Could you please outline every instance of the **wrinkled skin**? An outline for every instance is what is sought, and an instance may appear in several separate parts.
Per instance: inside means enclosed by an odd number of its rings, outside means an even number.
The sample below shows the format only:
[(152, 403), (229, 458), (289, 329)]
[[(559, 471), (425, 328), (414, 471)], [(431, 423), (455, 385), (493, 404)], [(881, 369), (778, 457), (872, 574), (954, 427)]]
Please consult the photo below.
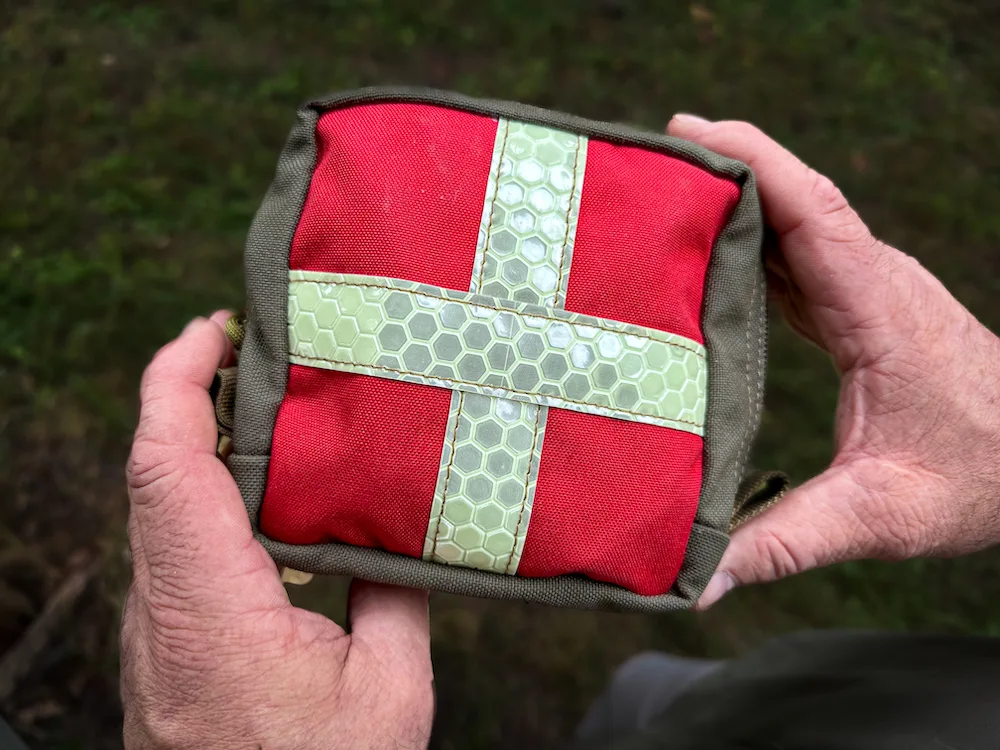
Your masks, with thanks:
[(707, 607), (736, 585), (767, 581), (837, 562), (865, 558), (895, 559), (966, 554), (1000, 542), (1000, 343), (916, 260), (876, 239), (834, 185), (748, 123), (712, 123), (682, 115), (672, 119), (667, 132), (750, 164), (756, 173), (766, 220), (778, 235), (780, 252), (768, 258), (771, 290), (791, 327), (830, 353), (841, 377), (833, 462), (826, 471), (789, 493), (781, 502), (737, 531), (699, 605)]
[(127, 471), (131, 510), (129, 526), (134, 577), (123, 616), (121, 639), (125, 745), (129, 748), (393, 748), (424, 748), (429, 738), (433, 707), (426, 593), (355, 582), (350, 599), (351, 634), (323, 616), (291, 606), (273, 561), (255, 540), (239, 492), (225, 465), (215, 456), (216, 426), (208, 389), (217, 366), (232, 358), (219, 313), (212, 320), (198, 319), (155, 356), (143, 379), (141, 417)]
[[(419, 748), (427, 745), (433, 712), (426, 594), (356, 582), (352, 590), (349, 635), (323, 616), (291, 607), (273, 562), (254, 539), (236, 485), (215, 454), (216, 430), (208, 390), (215, 368), (232, 358), (218, 315), (196, 321), (156, 356), (143, 378), (141, 417), (128, 467), (133, 580), (122, 622), (122, 688), (127, 748)], [(997, 395), (1000, 343), (912, 258), (876, 240), (833, 185), (747, 123), (712, 123), (678, 115), (668, 132), (751, 164), (757, 175), (766, 217), (780, 239), (780, 253), (768, 259), (773, 289), (791, 326), (830, 353), (842, 377), (834, 461), (829, 468), (738, 531), (698, 606), (707, 607), (736, 585), (767, 581), (840, 560), (964, 554), (1000, 541), (1000, 406)]]

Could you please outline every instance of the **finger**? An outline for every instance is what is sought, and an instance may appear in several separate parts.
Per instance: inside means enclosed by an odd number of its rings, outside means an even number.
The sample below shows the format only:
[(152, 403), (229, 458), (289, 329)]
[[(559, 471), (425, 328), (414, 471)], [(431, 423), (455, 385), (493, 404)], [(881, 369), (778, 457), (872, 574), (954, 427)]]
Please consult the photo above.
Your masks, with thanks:
[(857, 284), (857, 266), (860, 262), (870, 269), (883, 250), (840, 191), (829, 179), (809, 167), (754, 126), (743, 122), (711, 122), (679, 114), (668, 125), (668, 134), (695, 142), (713, 151), (744, 162), (752, 168), (756, 176), (763, 209), (768, 223), (779, 236), (784, 254), (797, 281), (810, 296), (828, 293), (832, 283)]
[(363, 644), (365, 652), (377, 655), (380, 660), (400, 670), (417, 682), (429, 682), (431, 675), (429, 617), (427, 592), (356, 580), (352, 582), (349, 609), (352, 644)]
[(798, 335), (814, 344), (819, 348), (823, 348), (823, 338), (815, 328), (809, 312), (808, 304), (798, 287), (793, 281), (782, 277), (775, 273), (771, 269), (767, 269), (769, 296), (769, 302), (781, 311), (786, 322)]
[(234, 359), (233, 347), (224, 330), (225, 321), (232, 315), (227, 311), (221, 310), (214, 313), (210, 319), (198, 318), (190, 322), (178, 339), (168, 344), (157, 353), (144, 373), (140, 387), (141, 412), (140, 425), (153, 438), (167, 443), (207, 449), (214, 453), (217, 439), (213, 409), (209, 400), (207, 407), (204, 398), (218, 368), (230, 365)]
[(141, 415), (127, 471), (134, 528), (133, 551), (143, 555), (135, 568), (146, 573), (151, 587), (168, 588), (194, 608), (215, 602), (221, 607), (253, 608), (288, 603), (273, 563), (261, 546), (254, 541), (249, 519), (234, 480), (215, 453), (217, 434), (213, 406), (207, 390), (217, 367), (232, 354), (223, 330), (214, 321), (199, 319), (191, 323), (177, 340), (160, 350), (144, 375), (141, 391)]
[(866, 505), (865, 492), (852, 478), (848, 471), (831, 469), (802, 486), (793, 490), (774, 506), (736, 531), (714, 575), (697, 603), (698, 610), (708, 608), (736, 586), (772, 581), (829, 564), (872, 556), (880, 547), (871, 529), (853, 509)]

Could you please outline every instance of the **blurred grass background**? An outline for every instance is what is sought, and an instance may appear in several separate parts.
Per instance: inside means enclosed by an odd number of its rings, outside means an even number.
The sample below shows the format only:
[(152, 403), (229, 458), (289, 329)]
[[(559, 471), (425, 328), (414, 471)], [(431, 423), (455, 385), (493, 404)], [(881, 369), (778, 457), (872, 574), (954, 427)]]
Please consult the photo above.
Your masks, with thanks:
[[(79, 551), (101, 556), (103, 573), (60, 636), (1, 710), (35, 748), (118, 748), (116, 630), (127, 576), (122, 468), (136, 414), (137, 378), (150, 355), (195, 315), (242, 303), (241, 246), (299, 102), (315, 94), (368, 84), (413, 83), (513, 99), (659, 130), (675, 111), (752, 120), (838, 182), (878, 235), (915, 255), (995, 331), (1000, 325), (1000, 210), (1000, 5), (982, 0), (825, 0), (658, 2), (650, 0), (422, 0), (188, 1), (165, 3), (7, 0), (0, 16), (0, 653), (30, 624)], [(1000, 555), (995, 550), (962, 560), (851, 564), (735, 594), (710, 613), (649, 617), (597, 614), (434, 596), (432, 606), (439, 709), (433, 748), (554, 747), (565, 736), (618, 662), (644, 648), (718, 657), (739, 653), (773, 634), (806, 627), (873, 627), (906, 630), (993, 633), (1000, 631)], [(837, 382), (829, 362), (775, 321), (759, 466), (785, 468), (801, 481), (828, 461)], [(294, 593), (297, 600), (340, 617), (344, 582), (322, 581)]]

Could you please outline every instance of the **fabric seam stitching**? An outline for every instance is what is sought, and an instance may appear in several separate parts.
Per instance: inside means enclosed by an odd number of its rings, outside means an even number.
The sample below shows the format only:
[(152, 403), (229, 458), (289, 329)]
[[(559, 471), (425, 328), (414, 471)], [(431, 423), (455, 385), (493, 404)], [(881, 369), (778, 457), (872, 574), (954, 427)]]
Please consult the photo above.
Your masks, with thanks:
[(759, 275), (755, 273), (745, 333), (746, 349), (746, 366), (745, 370), (748, 398), (747, 407), (751, 418), (748, 422), (741, 442), (740, 451), (735, 469), (735, 481), (739, 484), (741, 465), (745, 463), (751, 429), (752, 416), (755, 411), (751, 380), (751, 347), (750, 328), (753, 317), (753, 312), (756, 301), (759, 282)]
[(573, 180), (569, 196), (569, 200), (566, 215), (566, 230), (564, 236), (560, 259), (559, 269), (553, 305), (558, 307), (559, 303), (559, 296), (562, 290), (566, 251), (569, 244), (570, 231), (571, 227), (570, 220), (573, 209), (573, 198), (575, 194), (578, 180), (578, 175), (579, 157), (583, 141), (583, 137), (578, 134), (576, 150), (574, 158), (573, 175)]
[(462, 406), (464, 402), (464, 392), (460, 392), (459, 403), (456, 411), (455, 426), (452, 435), (449, 460), (446, 472), (442, 494), (441, 505), (435, 528), (434, 537), (430, 556), (432, 560), (436, 552), (441, 523), (443, 518), (451, 471), (455, 456), (455, 446), (460, 420)]
[(534, 423), (532, 443), (528, 458), (528, 465), (525, 480), (521, 506), (514, 534), (514, 541), (509, 558), (504, 570), (504, 574), (509, 574), (514, 555), (516, 551), (518, 534), (520, 529), (526, 507), (532, 470), (532, 465), (534, 457), (538, 434), (540, 417), (543, 407), (539, 405), (536, 408), (536, 417)]
[[(755, 382), (755, 402), (752, 408), (750, 420), (747, 427), (748, 441), (747, 451), (750, 451), (749, 438), (752, 429), (752, 425), (758, 421), (763, 407), (763, 396), (764, 344), (767, 320), (766, 313), (759, 318), (757, 342), (758, 346), (757, 357), (757, 368)], [(754, 285), (754, 293), (756, 294), (759, 284), (760, 275), (758, 271)], [(766, 306), (766, 288), (763, 292), (764, 296), (762, 303)]]
[(485, 244), (480, 262), (479, 275), (477, 283), (477, 291), (481, 293), (486, 261), (492, 238), (492, 228), (495, 215), (495, 209), (499, 193), (499, 182), (501, 175), (507, 140), (509, 133), (509, 121), (504, 117), (504, 133), (497, 165), (497, 170), (494, 185), (494, 194), (491, 202), (490, 215), (486, 230)]

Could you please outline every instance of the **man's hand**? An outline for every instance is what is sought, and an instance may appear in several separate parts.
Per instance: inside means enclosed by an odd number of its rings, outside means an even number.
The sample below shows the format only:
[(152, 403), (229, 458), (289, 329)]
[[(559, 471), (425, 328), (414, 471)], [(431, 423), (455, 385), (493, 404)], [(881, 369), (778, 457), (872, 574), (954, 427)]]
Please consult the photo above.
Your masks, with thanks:
[(217, 368), (233, 357), (221, 324), (226, 314), (218, 313), (212, 320), (198, 319), (156, 356), (143, 377), (141, 417), (127, 471), (131, 510), (128, 524), (134, 571), (121, 629), (122, 692), (125, 714), (124, 735), (127, 748), (421, 748), (427, 746), (433, 710), (426, 593), (356, 582), (351, 591), (349, 635), (329, 619), (291, 606), (273, 562), (254, 538), (237, 486), (215, 453), (217, 436), (212, 404), (207, 391)]
[(737, 122), (712, 123), (681, 114), (671, 121), (668, 132), (749, 164), (756, 174), (766, 219), (780, 239), (780, 255), (768, 258), (771, 286), (791, 327), (829, 352), (842, 378), (836, 425), (835, 456), (829, 468), (737, 531), (698, 606), (708, 607), (735, 585), (766, 581), (840, 561), (865, 558), (899, 559), (917, 556), (965, 554), (1000, 542), (1000, 343), (916, 260), (875, 239), (835, 186), (751, 125)]

